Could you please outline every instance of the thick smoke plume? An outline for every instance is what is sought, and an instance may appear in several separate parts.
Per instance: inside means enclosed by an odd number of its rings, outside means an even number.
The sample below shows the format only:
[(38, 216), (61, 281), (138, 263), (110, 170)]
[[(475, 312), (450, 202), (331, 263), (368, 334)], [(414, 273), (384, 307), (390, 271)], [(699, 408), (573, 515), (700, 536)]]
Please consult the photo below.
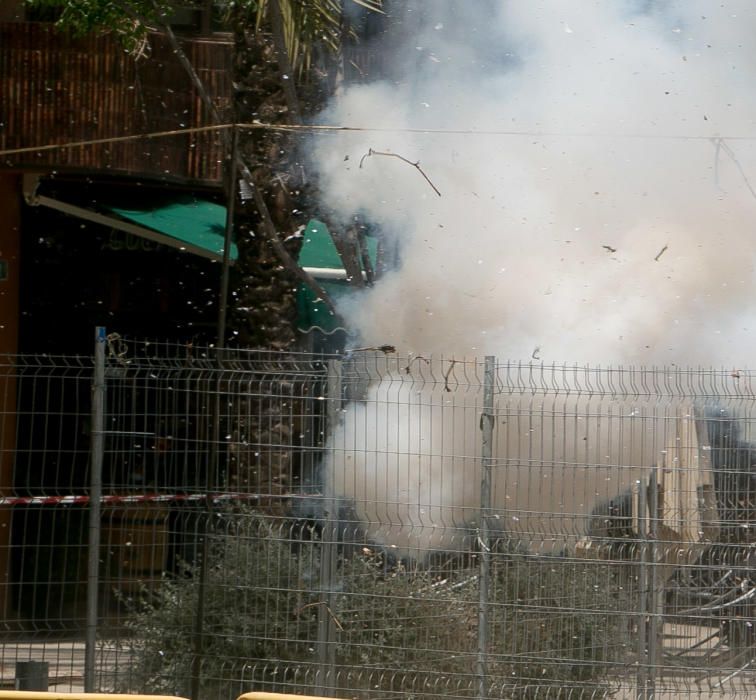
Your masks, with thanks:
[[(407, 352), (482, 355), (561, 362), (749, 365), (754, 338), (753, 228), (756, 200), (749, 178), (756, 184), (756, 147), (745, 136), (755, 135), (756, 95), (749, 84), (756, 70), (756, 4), (747, 0), (714, 3), (694, 0), (634, 2), (576, 0), (561, 2), (415, 2), (396, 12), (414, 28), (404, 46), (392, 47), (398, 79), (346, 88), (325, 116), (332, 123), (367, 128), (364, 132), (316, 138), (315, 150), (326, 202), (346, 219), (358, 211), (399, 241), (399, 268), (345, 310), (364, 344), (391, 343)], [(398, 153), (419, 164), (443, 195), (438, 197), (416, 169), (394, 158), (370, 157), (359, 163), (370, 148)]]
[[(329, 122), (366, 129), (316, 138), (316, 159), (327, 204), (347, 220), (358, 212), (398, 242), (399, 266), (345, 309), (362, 345), (393, 344), (404, 353), (451, 357), (493, 354), (499, 359), (609, 365), (718, 365), (734, 370), (749, 367), (756, 334), (756, 298), (753, 276), (756, 166), (756, 93), (749, 84), (756, 70), (756, 3), (685, 0), (629, 2), (598, 0), (410, 3), (400, 13), (409, 41), (392, 49), (397, 79), (346, 88), (326, 115)], [(352, 504), (371, 539), (419, 557), (426, 549), (456, 549), (474, 526), (480, 502), (480, 393), (447, 391), (418, 377), (424, 360), (407, 373), (397, 366), (346, 409), (342, 425), (333, 433), (325, 487)], [(689, 423), (694, 409), (685, 399), (661, 409), (629, 400), (575, 400), (546, 393), (498, 398), (493, 502), (504, 529), (545, 550), (586, 534), (594, 508), (632, 487), (680, 446), (677, 426)], [(371, 148), (416, 160), (441, 193), (438, 197), (417, 169), (395, 158), (365, 156)], [(447, 365), (439, 360), (429, 371), (443, 377)], [(685, 438), (688, 455), (699, 449)]]

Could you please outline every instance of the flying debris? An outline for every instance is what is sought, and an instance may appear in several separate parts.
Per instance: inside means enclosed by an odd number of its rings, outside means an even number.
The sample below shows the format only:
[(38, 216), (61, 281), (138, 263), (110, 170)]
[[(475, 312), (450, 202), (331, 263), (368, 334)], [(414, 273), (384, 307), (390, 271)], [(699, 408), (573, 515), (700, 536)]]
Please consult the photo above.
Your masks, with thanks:
[(377, 351), (381, 352), (385, 354), (395, 353), (396, 349), (394, 345), (383, 344), (385, 345), (375, 346), (354, 348), (350, 349), (350, 352), (360, 352)]
[(243, 177), (238, 180), (239, 196), (242, 202), (246, 202), (252, 199), (254, 195), (252, 189), (249, 184)]

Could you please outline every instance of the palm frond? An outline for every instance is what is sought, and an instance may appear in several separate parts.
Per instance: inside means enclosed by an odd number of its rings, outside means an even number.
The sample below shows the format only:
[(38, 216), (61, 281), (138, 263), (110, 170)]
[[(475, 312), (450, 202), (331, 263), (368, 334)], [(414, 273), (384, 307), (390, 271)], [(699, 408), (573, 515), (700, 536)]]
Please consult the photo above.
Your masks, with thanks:
[[(290, 62), (296, 75), (301, 78), (311, 70), (313, 53), (316, 46), (324, 46), (330, 53), (337, 54), (341, 48), (343, 37), (350, 33), (349, 27), (345, 26), (342, 0), (261, 0), (257, 5), (256, 18), (256, 28), (259, 32), (264, 25), (272, 2), (278, 2), (283, 20), (284, 39)], [(382, 12), (382, 0), (347, 0), (371, 11)]]

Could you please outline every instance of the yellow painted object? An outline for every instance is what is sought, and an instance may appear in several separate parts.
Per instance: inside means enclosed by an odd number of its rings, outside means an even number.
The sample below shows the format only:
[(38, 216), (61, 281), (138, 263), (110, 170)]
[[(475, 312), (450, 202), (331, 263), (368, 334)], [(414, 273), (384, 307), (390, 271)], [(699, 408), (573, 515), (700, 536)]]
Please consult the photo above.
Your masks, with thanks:
[(0, 690), (0, 700), (188, 700), (188, 699), (175, 696), (131, 694), (91, 693), (73, 693), (54, 691), (30, 691)]
[(338, 698), (329, 698), (321, 696), (286, 694), (281, 694), (265, 692), (250, 692), (239, 696), (238, 700), (338, 700)]

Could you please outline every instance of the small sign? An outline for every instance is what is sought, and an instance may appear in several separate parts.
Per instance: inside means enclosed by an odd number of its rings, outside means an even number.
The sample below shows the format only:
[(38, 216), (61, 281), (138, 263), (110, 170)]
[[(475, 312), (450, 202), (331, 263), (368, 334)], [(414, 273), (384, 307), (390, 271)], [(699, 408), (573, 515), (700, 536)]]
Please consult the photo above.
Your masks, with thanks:
[(7, 281), (8, 277), (8, 264), (7, 260), (0, 260), (0, 281)]

